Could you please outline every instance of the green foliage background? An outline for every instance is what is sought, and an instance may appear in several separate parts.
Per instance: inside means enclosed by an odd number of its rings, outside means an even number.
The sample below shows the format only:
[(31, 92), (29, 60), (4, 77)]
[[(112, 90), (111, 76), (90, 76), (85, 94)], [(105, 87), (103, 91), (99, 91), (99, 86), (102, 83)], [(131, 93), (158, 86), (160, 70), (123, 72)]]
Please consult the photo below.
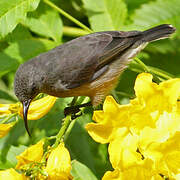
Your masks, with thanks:
[[(14, 75), (17, 69), (20, 64), (41, 53), (49, 50), (69, 40), (82, 35), (88, 34), (88, 31), (83, 29), (69, 19), (58, 12), (55, 8), (51, 7), (47, 4), (47, 0), (1, 0), (0, 3), (0, 103), (15, 103), (17, 100), (13, 92), (13, 87)], [(163, 40), (149, 44), (142, 53), (138, 54), (140, 58), (146, 65), (161, 69), (173, 77), (180, 77), (180, 45), (180, 0), (174, 0), (96, 0), (50, 0), (56, 5), (78, 20), (83, 23), (94, 31), (115, 30), (144, 30), (163, 23), (171, 24), (178, 29), (171, 39)], [(111, 166), (108, 159), (107, 146), (95, 143), (88, 135), (84, 128), (85, 124), (91, 121), (92, 113), (92, 109), (90, 108), (85, 110), (84, 114), (74, 122), (69, 135), (65, 138), (66, 144), (71, 154), (73, 160), (73, 166), (72, 173), (76, 180), (85, 179), (87, 180), (100, 179), (106, 170), (110, 170)], [(4, 169), (14, 167), (16, 163), (15, 155), (19, 154), (28, 146), (47, 136), (55, 135), (61, 126), (61, 121), (63, 117), (63, 110), (71, 100), (71, 98), (62, 99), (60, 97), (50, 112), (44, 117), (39, 120), (29, 122), (31, 131), (33, 135), (31, 139), (26, 134), (22, 119), (20, 120), (7, 136), (0, 140), (0, 169)], [(137, 73), (144, 71), (137, 63), (132, 62), (129, 67), (123, 74), (120, 79), (119, 84), (112, 94), (119, 103), (127, 103), (130, 98), (134, 96), (133, 86)]]

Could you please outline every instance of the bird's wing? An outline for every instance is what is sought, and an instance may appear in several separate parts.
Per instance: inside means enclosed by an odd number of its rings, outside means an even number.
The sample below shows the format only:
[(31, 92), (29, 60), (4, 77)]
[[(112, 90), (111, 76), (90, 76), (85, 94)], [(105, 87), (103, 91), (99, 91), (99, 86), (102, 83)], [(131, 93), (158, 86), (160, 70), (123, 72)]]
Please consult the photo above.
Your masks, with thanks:
[(119, 56), (124, 53), (124, 51), (134, 44), (140, 37), (141, 39), (141, 34), (143, 34), (139, 31), (131, 31), (127, 32), (119, 31), (107, 31), (106, 33), (111, 35), (112, 36), (112, 40), (104, 49), (102, 54), (99, 58), (98, 62), (98, 66), (97, 66), (96, 70), (98, 70), (105, 66), (113, 61), (114, 57)]
[(51, 64), (53, 67), (47, 71), (53, 74), (57, 77), (52, 79), (61, 79), (62, 84), (69, 89), (77, 87), (84, 83), (91, 81), (97, 78), (105, 72), (108, 68), (108, 63), (110, 63), (112, 57), (123, 50), (132, 45), (134, 36), (138, 36), (139, 32), (133, 31), (131, 33), (127, 32), (112, 31), (100, 32), (77, 38), (54, 49), (46, 54), (46, 59), (52, 59)]
[(58, 62), (59, 61), (61, 65), (56, 70), (62, 73), (59, 73), (59, 78), (65, 87), (69, 89), (77, 87), (84, 83), (88, 82), (94, 74), (95, 70), (98, 65), (98, 59), (100, 55), (101, 55), (103, 50), (112, 40), (112, 36), (104, 33), (100, 34), (93, 34), (86, 36), (81, 37), (64, 44), (59, 47), (63, 49), (63, 52), (59, 51), (55, 51), (60, 53), (62, 54), (57, 55), (59, 58)]

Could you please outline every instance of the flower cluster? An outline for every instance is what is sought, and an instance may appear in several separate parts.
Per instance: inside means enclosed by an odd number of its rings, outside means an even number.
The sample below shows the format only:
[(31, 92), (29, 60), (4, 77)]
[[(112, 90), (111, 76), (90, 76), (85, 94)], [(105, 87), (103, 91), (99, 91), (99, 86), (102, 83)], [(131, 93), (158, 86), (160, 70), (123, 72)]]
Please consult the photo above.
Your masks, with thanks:
[[(53, 149), (48, 153), (44, 154), (44, 149), (43, 147), (44, 143), (43, 139), (36, 144), (31, 146), (18, 156), (16, 157), (18, 161), (17, 165), (16, 165), (15, 169), (11, 168), (3, 171), (0, 171), (0, 179), (17, 180), (37, 179), (41, 180), (45, 179), (50, 180), (71, 180), (72, 178), (71, 173), (70, 175), (71, 167), (71, 162), (70, 155), (67, 149), (65, 148), (64, 143), (60, 143), (57, 147)], [(24, 172), (20, 174), (15, 170), (18, 170), (22, 172)]]
[(177, 179), (180, 175), (180, 100), (179, 102), (180, 94), (180, 78), (165, 81), (159, 84), (152, 82), (152, 75), (147, 73), (142, 73), (137, 77), (134, 88), (135, 90), (136, 98), (130, 101), (130, 103), (126, 105), (118, 105), (111, 96), (108, 96), (105, 101), (103, 106), (103, 110), (95, 111), (92, 119), (97, 123), (91, 123), (87, 124), (86, 128), (91, 137), (96, 141), (100, 143), (109, 143), (108, 149), (110, 161), (114, 170), (106, 172), (101, 180), (125, 180), (129, 179), (148, 180), (173, 179)]
[[(28, 120), (35, 120), (39, 119), (49, 112), (49, 111), (53, 106), (57, 98), (52, 96), (49, 96), (49, 95), (42, 98), (32, 102), (30, 105), (28, 113)], [(0, 104), (0, 117), (2, 117), (4, 118), (3, 122), (9, 121), (8, 120), (10, 116), (18, 114), (22, 117), (23, 117), (23, 109), (22, 104), (18, 102), (19, 103), (13, 104)], [(15, 124), (17, 122), (12, 122), (10, 123), (1, 123), (0, 126), (0, 138), (5, 136)], [(41, 109), (41, 111), (38, 110)]]

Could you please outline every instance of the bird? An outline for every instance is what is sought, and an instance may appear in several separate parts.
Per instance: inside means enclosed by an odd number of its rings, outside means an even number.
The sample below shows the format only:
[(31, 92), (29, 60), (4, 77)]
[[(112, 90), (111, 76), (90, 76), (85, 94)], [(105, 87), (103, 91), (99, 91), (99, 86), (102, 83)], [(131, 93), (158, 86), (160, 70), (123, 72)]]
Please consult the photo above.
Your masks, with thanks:
[(105, 97), (116, 85), (121, 74), (135, 56), (150, 42), (170, 37), (169, 36), (177, 30), (170, 24), (163, 24), (144, 31), (107, 31), (97, 32), (76, 38), (39, 55), (31, 59), (20, 65), (20, 66), (16, 72), (14, 82), (14, 91), (16, 96), (23, 105), (23, 115), (25, 127), (29, 135), (30, 135), (28, 128), (27, 117), (29, 105), (36, 96), (40, 93), (45, 93), (57, 97), (68, 97), (89, 96), (91, 100), (92, 105), (96, 106), (102, 102)]

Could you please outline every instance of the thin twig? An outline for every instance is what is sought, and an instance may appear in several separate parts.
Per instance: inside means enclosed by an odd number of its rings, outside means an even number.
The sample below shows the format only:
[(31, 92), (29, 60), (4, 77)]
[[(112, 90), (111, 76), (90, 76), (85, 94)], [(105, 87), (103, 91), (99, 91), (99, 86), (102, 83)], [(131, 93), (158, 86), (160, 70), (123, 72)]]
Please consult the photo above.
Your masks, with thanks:
[(93, 31), (82, 23), (76, 19), (66, 12), (59, 7), (57, 6), (52, 2), (48, 0), (45, 0), (43, 1), (54, 9), (56, 10), (61, 14), (76, 24), (81, 27), (81, 28), (86, 30), (90, 33), (94, 32)]
[(64, 135), (71, 122), (71, 115), (67, 115), (63, 120), (64, 121), (62, 126), (60, 130), (56, 136), (56, 140), (53, 146), (52, 147), (52, 148), (56, 148), (59, 144), (61, 142), (62, 138)]

